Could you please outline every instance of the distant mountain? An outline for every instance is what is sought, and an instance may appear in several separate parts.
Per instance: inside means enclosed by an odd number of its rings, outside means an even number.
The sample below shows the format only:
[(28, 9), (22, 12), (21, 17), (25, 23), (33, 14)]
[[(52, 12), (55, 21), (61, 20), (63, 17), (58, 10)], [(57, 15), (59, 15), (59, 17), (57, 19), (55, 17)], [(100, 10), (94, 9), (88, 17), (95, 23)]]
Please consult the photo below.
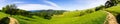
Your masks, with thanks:
[(30, 12), (43, 12), (43, 11), (47, 12), (58, 11), (65, 12), (67, 10), (54, 10), (48, 9), (50, 10), (30, 10)]

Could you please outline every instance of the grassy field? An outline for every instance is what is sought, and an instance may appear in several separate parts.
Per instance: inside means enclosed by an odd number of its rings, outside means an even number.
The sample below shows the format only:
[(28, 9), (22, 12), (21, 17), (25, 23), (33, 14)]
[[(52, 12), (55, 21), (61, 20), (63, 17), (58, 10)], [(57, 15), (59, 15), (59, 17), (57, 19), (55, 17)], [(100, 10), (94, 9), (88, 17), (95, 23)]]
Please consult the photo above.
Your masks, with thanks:
[[(107, 14), (107, 13), (102, 10), (98, 11), (96, 11), (91, 13), (87, 13), (84, 15), (80, 16), (81, 12), (80, 14), (81, 11), (74, 11), (64, 12), (63, 14), (59, 15), (54, 15), (53, 14), (52, 19), (49, 20), (41, 18), (37, 16), (32, 16), (31, 18), (19, 15), (13, 15), (12, 17), (18, 20), (20, 24), (103, 24), (106, 18)], [(105, 9), (106, 10), (111, 12), (115, 12), (120, 13), (120, 5), (118, 4), (119, 5), (115, 6)], [(1, 12), (0, 13), (0, 19), (4, 17), (7, 17), (9, 15)]]
[[(82, 16), (78, 16), (80, 15), (80, 11), (71, 11), (69, 12), (64, 12), (64, 13), (60, 15), (56, 15), (52, 16), (52, 19), (50, 20), (45, 19), (35, 16), (34, 16), (31, 18), (18, 15), (12, 16), (15, 18), (19, 21), (20, 24), (103, 24), (105, 19), (107, 15), (106, 12), (102, 11), (94, 11), (96, 12), (86, 14)], [(119, 5), (118, 6), (114, 6), (106, 9), (106, 10), (114, 12), (116, 12), (120, 13), (120, 10), (119, 7), (120, 9)]]
[(110, 12), (116, 16), (116, 15), (120, 14), (120, 4), (116, 5), (118, 6), (115, 6), (105, 9)]
[[(82, 16), (77, 16), (75, 14), (72, 14), (72, 15), (75, 15), (74, 17), (69, 17), (69, 15), (66, 17), (66, 15), (62, 15), (62, 17), (53, 17), (53, 19), (49, 20), (52, 21), (50, 23), (52, 23), (52, 24), (102, 24), (104, 21), (106, 17), (106, 13), (102, 11), (98, 11), (90, 14), (87, 14)], [(68, 14), (69, 14), (69, 13)], [(71, 16), (71, 15), (70, 15)], [(65, 17), (64, 16), (65, 16)]]
[(0, 19), (1, 19), (5, 17), (9, 16), (9, 15), (2, 12), (0, 12)]
[(116, 5), (118, 6), (114, 6), (107, 9), (108, 11), (112, 11), (120, 13), (120, 5)]
[(36, 16), (33, 16), (33, 18), (26, 17), (18, 15), (12, 16), (15, 18), (19, 21), (20, 24), (44, 24), (44, 23), (48, 21), (44, 19)]
[(104, 21), (106, 17), (106, 13), (102, 11), (98, 11), (93, 13), (92, 13), (81, 16), (79, 16), (79, 12), (66, 12), (61, 15), (54, 15), (51, 20), (44, 19), (36, 16), (34, 16), (31, 18), (18, 15), (16, 15), (12, 16), (18, 20), (20, 24), (103, 24)]

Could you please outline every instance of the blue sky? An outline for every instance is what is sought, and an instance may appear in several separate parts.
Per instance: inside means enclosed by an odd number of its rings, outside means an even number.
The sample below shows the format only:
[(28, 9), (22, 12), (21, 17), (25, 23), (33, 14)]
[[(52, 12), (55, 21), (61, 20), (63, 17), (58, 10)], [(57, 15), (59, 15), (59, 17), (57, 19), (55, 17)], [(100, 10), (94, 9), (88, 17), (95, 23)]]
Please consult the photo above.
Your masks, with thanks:
[(86, 9), (93, 8), (97, 6), (104, 5), (104, 3), (108, 0), (0, 0), (0, 9), (2, 9), (2, 7), (7, 5), (10, 4), (16, 4), (19, 9), (28, 10), (45, 10), (49, 9), (60, 10), (81, 10)]

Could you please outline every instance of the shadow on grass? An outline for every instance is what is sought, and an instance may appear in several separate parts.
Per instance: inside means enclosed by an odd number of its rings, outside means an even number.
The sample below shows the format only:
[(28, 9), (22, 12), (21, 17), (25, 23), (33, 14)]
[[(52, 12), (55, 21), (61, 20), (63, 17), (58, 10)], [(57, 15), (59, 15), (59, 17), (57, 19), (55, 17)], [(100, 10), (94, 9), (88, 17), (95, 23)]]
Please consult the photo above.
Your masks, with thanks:
[(118, 23), (120, 24), (120, 15), (119, 13), (116, 17)]
[(5, 17), (0, 20), (0, 24), (9, 24), (10, 19), (7, 17)]

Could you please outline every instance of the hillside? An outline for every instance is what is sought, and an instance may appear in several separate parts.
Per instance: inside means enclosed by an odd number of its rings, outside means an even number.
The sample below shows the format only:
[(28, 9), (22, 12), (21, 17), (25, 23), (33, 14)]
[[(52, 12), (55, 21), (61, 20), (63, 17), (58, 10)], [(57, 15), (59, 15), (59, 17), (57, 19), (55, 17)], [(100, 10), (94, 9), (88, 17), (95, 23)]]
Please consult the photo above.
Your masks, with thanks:
[(2, 12), (0, 12), (0, 19), (1, 19), (5, 17), (9, 16), (9, 15)]
[[(14, 17), (12, 18), (17, 19), (20, 24), (104, 24), (105, 21), (108, 14), (108, 13), (104, 11), (107, 11), (113, 14), (116, 18), (118, 23), (120, 23), (120, 4), (116, 5), (118, 6), (112, 6), (114, 7), (107, 8), (103, 10), (94, 11), (94, 9), (90, 9), (90, 11), (88, 10), (82, 10), (72, 11), (68, 11), (61, 13), (63, 14), (55, 15), (51, 16), (51, 19), (50, 20), (46, 19), (43, 18), (38, 16), (34, 15), (30, 17), (25, 16), (21, 15), (13, 15), (10, 17)], [(6, 14), (2, 12), (0, 12), (0, 19), (5, 18), (3, 17), (8, 17), (9, 14)], [(91, 12), (91, 10), (92, 10), (92, 11)], [(2, 23), (2, 22), (1, 21), (1, 23)]]
[[(14, 15), (13, 17), (17, 19), (20, 23), (20, 24), (103, 24), (104, 21), (106, 17), (106, 13), (102, 11), (98, 11), (90, 14), (88, 14), (81, 16), (77, 15), (76, 12), (70, 12), (72, 13), (66, 12), (61, 15), (54, 15), (51, 20), (48, 20), (40, 18), (41, 17), (34, 16), (31, 18), (18, 15)], [(95, 22), (96, 22), (97, 23), (95, 23)]]
[[(26, 17), (22, 16), (16, 16), (18, 15), (14, 16), (20, 23), (21, 24), (103, 24), (107, 15), (107, 13), (101, 10), (99, 11), (94, 11), (96, 12), (86, 14), (82, 16), (79, 16), (81, 11), (76, 11), (64, 12), (63, 14), (59, 15), (53, 15), (51, 20), (48, 20), (40, 18), (36, 16), (34, 16), (31, 18)], [(114, 6), (106, 9), (104, 9), (109, 11), (118, 12), (118, 14), (120, 10), (118, 9), (120, 8), (118, 4), (117, 6)]]
[(116, 18), (118, 23), (120, 24), (120, 4), (116, 5), (118, 6), (114, 6), (107, 9), (106, 10), (113, 14)]

